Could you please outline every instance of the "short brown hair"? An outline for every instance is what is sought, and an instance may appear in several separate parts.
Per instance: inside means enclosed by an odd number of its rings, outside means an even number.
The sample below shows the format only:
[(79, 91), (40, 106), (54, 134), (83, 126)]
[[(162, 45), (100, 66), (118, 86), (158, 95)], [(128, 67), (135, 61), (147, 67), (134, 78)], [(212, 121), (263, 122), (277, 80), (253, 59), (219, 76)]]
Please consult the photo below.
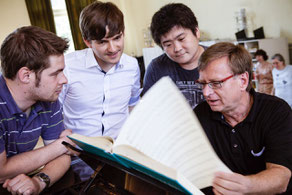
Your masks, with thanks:
[(106, 2), (106, 3), (98, 1), (97, 1), (93, 3), (84, 8), (81, 13), (79, 18), (80, 22), (79, 24), (82, 35), (84, 39), (88, 41), (95, 40), (99, 40), (103, 39), (106, 35), (106, 27), (108, 27), (109, 32), (108, 37), (111, 37), (119, 33), (124, 32), (124, 26), (123, 13), (119, 10), (117, 6), (110, 2)]
[(244, 72), (248, 72), (249, 78), (249, 84), (246, 90), (246, 91), (250, 91), (250, 90), (252, 86), (251, 80), (252, 82), (252, 67), (253, 67), (251, 55), (249, 53), (245, 48), (240, 45), (234, 45), (233, 43), (225, 42), (222, 42), (215, 44), (208, 48), (201, 56), (199, 62), (198, 71), (202, 71), (213, 61), (219, 59), (223, 57), (228, 57), (229, 64), (228, 64), (232, 71), (234, 75), (239, 74), (243, 74)]
[(36, 73), (37, 82), (40, 80), (39, 75), (43, 70), (49, 67), (48, 57), (52, 55), (61, 55), (65, 52), (68, 47), (68, 41), (57, 36), (53, 33), (47, 31), (39, 27), (33, 26), (25, 26), (17, 29), (6, 37), (1, 46), (0, 55), (2, 71), (4, 76), (9, 79), (15, 79), (15, 77), (20, 68), (26, 67)]

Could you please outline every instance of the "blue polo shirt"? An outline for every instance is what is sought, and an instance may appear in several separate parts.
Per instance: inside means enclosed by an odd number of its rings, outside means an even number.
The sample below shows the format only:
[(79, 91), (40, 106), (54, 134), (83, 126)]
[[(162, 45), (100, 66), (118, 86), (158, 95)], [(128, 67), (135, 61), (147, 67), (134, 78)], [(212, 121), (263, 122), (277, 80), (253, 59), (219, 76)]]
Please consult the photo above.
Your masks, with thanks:
[(63, 119), (61, 107), (58, 101), (52, 102), (37, 102), (32, 106), (31, 111), (29, 116), (28, 116), (18, 108), (10, 92), (7, 87), (6, 83), (2, 75), (0, 77), (0, 153), (2, 153), (5, 149), (7, 157), (9, 157), (24, 152), (32, 150), (35, 146), (40, 136), (45, 140), (53, 140), (59, 138), (60, 133), (64, 130)]

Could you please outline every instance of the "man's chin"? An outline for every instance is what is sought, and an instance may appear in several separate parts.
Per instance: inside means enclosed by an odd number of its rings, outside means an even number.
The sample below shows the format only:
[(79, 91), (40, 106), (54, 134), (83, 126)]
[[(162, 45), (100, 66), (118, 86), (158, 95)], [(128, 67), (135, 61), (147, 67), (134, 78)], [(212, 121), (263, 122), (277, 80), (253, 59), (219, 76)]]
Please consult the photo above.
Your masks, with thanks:
[(119, 56), (115, 58), (108, 58), (105, 62), (107, 63), (105, 64), (112, 65), (116, 65), (120, 60), (120, 56)]
[(58, 96), (53, 96), (55, 97), (51, 97), (44, 99), (43, 99), (39, 101), (50, 102), (54, 102), (58, 100)]
[(209, 104), (210, 107), (212, 111), (217, 112), (221, 112), (222, 110), (222, 108), (220, 106), (216, 105), (211, 105)]
[(111, 57), (112, 56), (108, 56), (108, 62), (113, 64), (117, 64), (119, 62), (122, 55), (122, 52), (117, 53), (116, 55)]
[(187, 65), (190, 64), (191, 60), (185, 57), (181, 57), (183, 58), (178, 58), (174, 60), (172, 60), (179, 64), (183, 66), (183, 65)]

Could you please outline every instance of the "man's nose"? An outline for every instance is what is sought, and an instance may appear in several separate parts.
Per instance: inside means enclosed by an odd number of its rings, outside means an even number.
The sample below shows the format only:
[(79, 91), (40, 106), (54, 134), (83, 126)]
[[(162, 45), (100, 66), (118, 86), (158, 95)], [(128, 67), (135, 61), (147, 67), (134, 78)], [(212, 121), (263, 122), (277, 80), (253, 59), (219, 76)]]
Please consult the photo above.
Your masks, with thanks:
[(180, 43), (176, 41), (174, 43), (174, 52), (179, 52), (182, 48), (181, 43)]
[(64, 74), (63, 72), (59, 81), (60, 84), (67, 84), (68, 80), (66, 76)]
[(206, 83), (203, 87), (203, 93), (204, 97), (208, 97), (210, 95), (214, 93), (214, 90), (207, 84)]
[(116, 47), (115, 43), (113, 41), (109, 41), (108, 44), (108, 51), (110, 52), (114, 52)]

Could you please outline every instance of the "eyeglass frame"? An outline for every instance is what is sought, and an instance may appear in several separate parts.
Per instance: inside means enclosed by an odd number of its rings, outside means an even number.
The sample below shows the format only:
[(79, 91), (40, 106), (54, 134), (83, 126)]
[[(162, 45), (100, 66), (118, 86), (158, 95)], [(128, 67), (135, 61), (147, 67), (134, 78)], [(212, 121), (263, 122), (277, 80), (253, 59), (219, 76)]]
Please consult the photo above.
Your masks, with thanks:
[[(197, 79), (196, 83), (200, 85), (201, 85), (201, 89), (203, 89), (205, 85), (207, 85), (212, 89), (217, 89), (222, 88), (222, 84), (226, 81), (234, 77), (235, 76), (237, 75), (233, 74), (219, 81), (214, 81), (206, 83), (199, 82)], [(215, 87), (214, 84), (217, 85), (217, 84), (219, 85)]]

